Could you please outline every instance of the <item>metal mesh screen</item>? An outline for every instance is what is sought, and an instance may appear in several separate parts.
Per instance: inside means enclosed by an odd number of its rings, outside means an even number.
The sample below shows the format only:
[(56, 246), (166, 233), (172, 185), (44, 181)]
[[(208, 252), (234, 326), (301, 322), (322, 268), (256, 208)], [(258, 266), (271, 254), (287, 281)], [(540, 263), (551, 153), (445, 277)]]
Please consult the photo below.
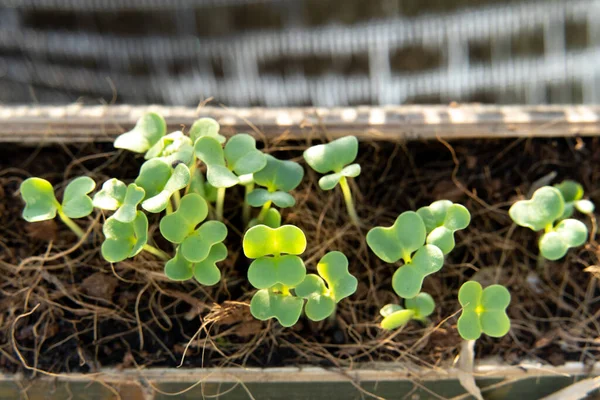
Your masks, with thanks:
[(210, 96), (230, 106), (338, 106), (364, 104), (436, 103), (454, 101), (476, 101), (492, 103), (594, 103), (600, 101), (600, 24), (600, 0), (542, 0), (526, 1), (490, 0), (368, 0), (120, 0), (0, 0), (0, 101), (7, 103), (66, 103), (74, 100), (182, 105), (193, 105)]

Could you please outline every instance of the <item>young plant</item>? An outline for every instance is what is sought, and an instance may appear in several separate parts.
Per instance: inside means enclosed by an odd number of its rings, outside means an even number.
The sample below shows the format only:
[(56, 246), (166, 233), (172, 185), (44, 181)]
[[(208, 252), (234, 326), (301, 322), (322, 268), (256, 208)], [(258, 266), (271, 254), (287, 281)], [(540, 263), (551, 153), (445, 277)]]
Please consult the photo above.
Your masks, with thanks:
[(165, 273), (171, 280), (187, 280), (193, 277), (199, 282), (205, 285), (214, 285), (219, 281), (221, 275), (216, 263), (223, 260), (227, 257), (227, 250), (223, 242), (227, 235), (227, 228), (221, 221), (209, 221), (202, 223), (208, 215), (208, 206), (206, 202), (200, 195), (191, 193), (184, 196), (181, 200), (179, 208), (173, 213), (162, 218), (159, 226), (162, 236), (172, 243), (177, 244), (176, 255), (165, 264)]
[(343, 299), (351, 295), (356, 291), (358, 283), (357, 279), (348, 272), (348, 261), (345, 255), (338, 251), (332, 251), (323, 256), (317, 265), (317, 270), (319, 275), (313, 274), (308, 274), (300, 284), (295, 289), (296, 295), (307, 300), (305, 308), (305, 313), (308, 318), (314, 321), (320, 321), (332, 315), (335, 311), (336, 305)]
[(461, 337), (466, 340), (477, 340), (483, 332), (489, 336), (498, 338), (507, 334), (510, 329), (510, 321), (506, 313), (506, 309), (510, 303), (511, 297), (509, 292), (504, 286), (495, 284), (483, 289), (481, 285), (475, 281), (470, 281), (463, 284), (459, 290), (458, 298), (462, 308), (462, 312), (457, 325), (458, 331)]
[(432, 314), (435, 308), (435, 302), (431, 296), (423, 291), (416, 296), (410, 299), (405, 300), (405, 307), (395, 304), (387, 304), (380, 310), (380, 314), (384, 317), (381, 323), (381, 327), (384, 329), (391, 330), (397, 329), (407, 324), (412, 320), (420, 321), (424, 323), (427, 321), (427, 317)]
[(248, 270), (248, 278), (250, 282), (258, 291), (251, 300), (250, 311), (255, 318), (262, 320), (276, 318), (282, 326), (288, 327), (294, 325), (298, 320), (301, 314), (303, 305), (303, 299), (292, 294), (291, 290), (303, 282), (306, 275), (306, 269), (303, 261), (298, 255), (302, 254), (306, 247), (306, 238), (302, 230), (292, 225), (284, 225), (275, 229), (262, 225), (258, 225), (249, 229), (244, 236), (243, 243), (244, 254), (250, 259), (254, 259)]
[(361, 171), (360, 165), (354, 162), (358, 152), (358, 141), (356, 137), (352, 136), (347, 136), (335, 140), (329, 143), (315, 146), (309, 148), (303, 153), (304, 158), (311, 168), (322, 174), (328, 174), (319, 179), (319, 185), (322, 190), (333, 190), (339, 183), (345, 200), (348, 213), (351, 220), (357, 227), (361, 224), (355, 209), (351, 191), (347, 180), (358, 176)]
[(588, 234), (586, 225), (578, 220), (570, 218), (575, 208), (585, 213), (591, 213), (594, 209), (593, 203), (587, 200), (581, 200), (583, 193), (581, 186), (571, 181), (565, 181), (555, 187), (545, 186), (536, 190), (530, 200), (521, 200), (514, 203), (509, 210), (509, 215), (517, 225), (529, 228), (534, 231), (544, 231), (538, 242), (541, 256), (549, 260), (557, 260), (565, 256), (569, 248), (581, 246), (586, 242)]
[(266, 155), (266, 165), (260, 170), (254, 173), (254, 182), (265, 188), (258, 188), (253, 190), (247, 195), (246, 200), (248, 204), (254, 207), (262, 207), (256, 222), (263, 224), (272, 204), (281, 208), (285, 208), (294, 206), (296, 202), (293, 196), (288, 193), (299, 185), (304, 175), (304, 170), (298, 163), (291, 161), (282, 161), (270, 155)]
[(20, 189), (21, 195), (26, 204), (22, 214), (23, 218), (29, 222), (36, 222), (53, 219), (58, 215), (61, 220), (68, 227), (80, 238), (84, 235), (83, 230), (70, 218), (82, 218), (90, 215), (93, 210), (93, 205), (92, 200), (88, 195), (95, 187), (95, 183), (90, 177), (78, 177), (71, 181), (64, 190), (63, 199), (62, 204), (57, 200), (52, 186), (47, 180), (34, 177), (29, 178), (22, 182)]
[(218, 220), (223, 220), (223, 208), (226, 189), (238, 184), (250, 185), (251, 175), (265, 167), (267, 161), (265, 155), (256, 148), (256, 141), (252, 136), (245, 134), (237, 134), (226, 142), (224, 149), (218, 139), (212, 136), (202, 136), (197, 139), (194, 146), (196, 157), (207, 165), (207, 180), (213, 187), (217, 188), (216, 215)]

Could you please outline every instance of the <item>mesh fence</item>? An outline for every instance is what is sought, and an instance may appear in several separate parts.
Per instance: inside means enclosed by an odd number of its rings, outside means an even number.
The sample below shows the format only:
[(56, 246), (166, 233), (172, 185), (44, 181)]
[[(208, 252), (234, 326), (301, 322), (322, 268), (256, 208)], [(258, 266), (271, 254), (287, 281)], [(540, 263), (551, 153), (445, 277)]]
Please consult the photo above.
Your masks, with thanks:
[(120, 0), (0, 0), (0, 101), (7, 103), (63, 103), (71, 101), (149, 103), (191, 106), (208, 97), (231, 106), (339, 106), (363, 104), (445, 103), (451, 101), (476, 101), (490, 103), (595, 103), (600, 101), (600, 45), (600, 0), (549, 0), (521, 1), (493, 0), (371, 0)]

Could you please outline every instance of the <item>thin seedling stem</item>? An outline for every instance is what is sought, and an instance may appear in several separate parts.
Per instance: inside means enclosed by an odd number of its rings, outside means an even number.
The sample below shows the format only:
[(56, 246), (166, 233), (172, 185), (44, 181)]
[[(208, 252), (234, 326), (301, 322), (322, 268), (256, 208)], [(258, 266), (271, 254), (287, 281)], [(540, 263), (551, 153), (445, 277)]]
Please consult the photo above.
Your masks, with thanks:
[(168, 261), (171, 257), (165, 252), (151, 245), (147, 244), (143, 245), (143, 250), (154, 255), (164, 261)]
[(171, 200), (169, 198), (169, 201), (167, 201), (166, 208), (166, 214), (169, 215), (173, 213), (173, 208)]
[(272, 203), (272, 201), (270, 200), (263, 205), (257, 219), (258, 219), (259, 222), (263, 222), (269, 210)]
[(222, 187), (224, 188), (219, 188), (217, 189), (216, 210), (216, 219), (219, 221), (223, 221), (223, 212), (226, 189), (226, 188)]
[(179, 208), (181, 201), (181, 196), (179, 190), (178, 190), (173, 193), (173, 197), (174, 208), (175, 210)]
[(253, 182), (245, 186), (245, 194), (243, 208), (243, 214), (242, 212), (243, 220), (244, 224), (247, 225), (248, 224), (250, 219), (251, 209), (250, 205), (248, 202), (248, 196), (254, 189), (254, 184)]
[(83, 230), (71, 219), (61, 211), (59, 209), (58, 214), (63, 223), (68, 227), (75, 233), (78, 238), (83, 238), (84, 234)]
[(348, 184), (345, 175), (339, 181), (343, 194), (346, 204), (348, 214), (353, 224), (360, 227), (360, 221), (355, 209), (350, 188)]

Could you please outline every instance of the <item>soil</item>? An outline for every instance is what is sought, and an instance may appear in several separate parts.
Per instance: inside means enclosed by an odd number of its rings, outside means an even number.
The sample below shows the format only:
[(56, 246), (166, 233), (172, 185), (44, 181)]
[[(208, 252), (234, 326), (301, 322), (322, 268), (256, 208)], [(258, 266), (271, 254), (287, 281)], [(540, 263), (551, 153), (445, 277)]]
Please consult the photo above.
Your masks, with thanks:
[[(29, 225), (20, 216), (23, 205), (17, 189), (24, 178), (40, 175), (54, 183), (60, 199), (65, 181), (82, 174), (93, 176), (100, 186), (109, 176), (127, 180), (135, 177), (143, 158), (114, 150), (110, 144), (88, 144), (72, 147), (13, 148), (3, 144), (0, 154), (0, 372), (24, 370), (23, 364), (50, 372), (94, 371), (101, 367), (173, 366), (268, 366), (299, 365), (350, 366), (359, 362), (394, 361), (433, 367), (447, 365), (456, 357), (461, 341), (455, 328), (458, 314), (457, 290), (463, 282), (474, 278), (484, 284), (499, 283), (506, 285), (512, 293), (510, 334), (499, 340), (484, 336), (476, 343), (477, 357), (498, 356), (513, 364), (527, 358), (558, 365), (568, 360), (595, 362), (599, 354), (600, 293), (596, 275), (600, 270), (595, 217), (581, 217), (590, 228), (590, 243), (569, 252), (563, 260), (538, 262), (535, 232), (514, 226), (506, 213), (510, 205), (556, 173), (553, 183), (568, 178), (582, 182), (590, 199), (600, 205), (600, 143), (598, 139), (515, 139), (455, 142), (361, 143), (359, 160), (364, 170), (352, 183), (357, 209), (366, 228), (357, 229), (348, 220), (340, 191), (322, 192), (316, 184), (318, 176), (307, 168), (304, 182), (295, 192), (297, 207), (283, 211), (284, 220), (305, 230), (309, 245), (303, 256), (309, 271), (314, 271), (317, 260), (329, 250), (342, 250), (350, 260), (350, 271), (360, 279), (357, 293), (339, 304), (336, 316), (318, 324), (302, 318), (294, 328), (284, 328), (274, 321), (255, 321), (247, 308), (253, 291), (246, 278), (248, 262), (240, 251), (242, 226), (239, 222), (241, 191), (228, 190), (225, 213), (229, 221), (228, 258), (221, 266), (224, 279), (214, 287), (204, 287), (192, 281), (184, 283), (169, 282), (162, 273), (163, 264), (144, 252), (133, 259), (111, 265), (100, 258), (102, 212), (77, 222), (90, 233), (81, 243), (58, 220)], [(444, 269), (425, 280), (424, 289), (436, 299), (437, 307), (428, 326), (413, 321), (399, 331), (389, 332), (378, 329), (379, 310), (384, 304), (400, 302), (390, 286), (395, 267), (381, 261), (366, 248), (364, 237), (369, 227), (392, 224), (398, 214), (443, 198), (464, 204), (473, 213), (470, 227), (456, 235), (457, 247), (447, 258)], [(308, 144), (278, 140), (267, 143), (266, 151), (302, 162), (300, 153)], [(156, 245), (167, 251), (172, 250), (157, 231), (157, 217), (151, 217), (151, 233)]]

